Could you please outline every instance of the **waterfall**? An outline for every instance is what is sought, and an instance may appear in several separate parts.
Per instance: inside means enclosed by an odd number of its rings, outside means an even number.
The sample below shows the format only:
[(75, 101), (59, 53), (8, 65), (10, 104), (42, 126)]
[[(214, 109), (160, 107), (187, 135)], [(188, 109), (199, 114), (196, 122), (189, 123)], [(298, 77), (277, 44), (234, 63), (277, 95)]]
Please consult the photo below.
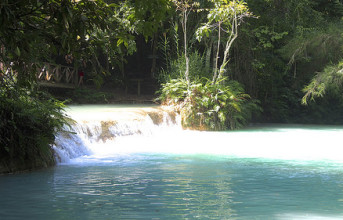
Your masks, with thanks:
[(170, 110), (155, 106), (151, 107), (95, 106), (73, 106), (66, 112), (75, 121), (70, 127), (66, 127), (65, 132), (60, 132), (56, 137), (54, 148), (56, 155), (56, 160), (60, 163), (86, 163), (116, 161), (124, 155), (169, 154), (188, 154), (215, 155), (242, 158), (267, 158), (273, 160), (292, 160), (296, 161), (331, 160), (343, 162), (341, 139), (343, 132), (343, 126), (283, 125), (278, 126), (268, 125), (253, 126), (239, 131), (232, 131), (214, 132), (183, 130), (180, 124), (180, 116)]
[(159, 132), (172, 129), (176, 130), (181, 129), (179, 116), (170, 109), (158, 107), (108, 107), (100, 106), (97, 109), (96, 106), (88, 107), (76, 106), (69, 109), (67, 113), (74, 120), (69, 126), (65, 126), (63, 131), (57, 134), (53, 148), (55, 152), (57, 162), (61, 163), (65, 163), (75, 158), (97, 154), (107, 154), (121, 151), (116, 147), (117, 143), (132, 137), (140, 138), (149, 137)]

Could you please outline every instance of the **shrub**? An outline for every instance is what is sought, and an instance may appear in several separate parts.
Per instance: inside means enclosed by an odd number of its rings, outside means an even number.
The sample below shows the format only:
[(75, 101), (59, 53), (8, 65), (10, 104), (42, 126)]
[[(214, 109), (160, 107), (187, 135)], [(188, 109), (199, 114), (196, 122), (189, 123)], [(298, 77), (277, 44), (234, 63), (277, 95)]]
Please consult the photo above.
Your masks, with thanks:
[(50, 166), (55, 164), (53, 152), (51, 146), (54, 142), (55, 136), (55, 132), (62, 128), (66, 121), (63, 111), (64, 104), (54, 99), (45, 93), (39, 92), (34, 89), (27, 89), (18, 87), (15, 83), (11, 84), (3, 80), (0, 89), (0, 172), (12, 172)]
[[(162, 70), (158, 76), (158, 81), (161, 83), (166, 83), (173, 79), (184, 78), (184, 74), (186, 69), (186, 64), (184, 55), (180, 56), (175, 60), (170, 61), (166, 70)], [(211, 72), (207, 66), (206, 68), (205, 62), (206, 62), (204, 57), (202, 56), (197, 52), (194, 52), (189, 55), (189, 77), (191, 81), (194, 81), (199, 79), (200, 78), (205, 77), (209, 78), (210, 77), (209, 73)]]
[(245, 94), (243, 88), (238, 82), (224, 78), (213, 84), (212, 81), (206, 78), (202, 78), (191, 82), (189, 86), (185, 79), (180, 78), (178, 79), (173, 79), (162, 85), (161, 94), (159, 98), (164, 104), (177, 106), (178, 111), (181, 113), (182, 127), (203, 130), (223, 130), (240, 128), (248, 123), (251, 118), (254, 111), (260, 111), (257, 101), (251, 100), (249, 95)]

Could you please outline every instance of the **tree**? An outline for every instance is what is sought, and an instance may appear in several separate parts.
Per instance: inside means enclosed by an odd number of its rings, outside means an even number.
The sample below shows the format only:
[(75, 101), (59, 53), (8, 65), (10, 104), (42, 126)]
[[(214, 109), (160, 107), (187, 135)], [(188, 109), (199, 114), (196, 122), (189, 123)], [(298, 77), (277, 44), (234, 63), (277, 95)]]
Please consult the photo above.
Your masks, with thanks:
[(42, 62), (53, 62), (54, 55), (58, 55), (63, 56), (67, 54), (72, 54), (76, 59), (81, 57), (82, 50), (82, 46), (88, 37), (96, 28), (107, 29), (106, 19), (111, 11), (112, 6), (105, 4), (102, 0), (90, 1), (85, 0), (75, 1), (66, 0), (48, 1), (35, 1), (31, 0), (17, 1), (9, 1), (5, 0), (0, 3), (0, 23), (2, 28), (0, 30), (0, 42), (2, 46), (2, 51), (0, 61), (4, 66), (9, 67), (18, 72), (18, 77), (21, 82), (33, 80), (37, 68), (42, 68)]
[[(233, 44), (231, 51), (230, 63), (229, 67), (232, 79), (237, 80), (242, 83), (249, 94), (261, 101), (264, 111), (259, 121), (304, 123), (313, 120), (313, 124), (316, 116), (329, 109), (326, 107), (320, 106), (322, 99), (316, 103), (312, 102), (310, 107), (303, 106), (300, 101), (304, 94), (302, 90), (305, 86), (317, 72), (322, 72), (326, 65), (332, 63), (338, 63), (341, 58), (341, 32), (340, 17), (329, 15), (323, 7), (317, 7), (317, 3), (321, 2), (329, 5), (334, 1), (306, 0), (272, 1), (267, 0), (246, 0), (249, 9), (256, 18), (246, 18), (239, 28), (239, 36)], [(326, 7), (334, 11), (334, 8)], [(329, 117), (321, 117), (325, 119)]]
[(87, 41), (88, 36), (96, 29), (107, 29), (106, 20), (112, 6), (105, 4), (102, 0), (90, 1), (82, 0), (78, 1), (62, 0), (53, 0), (47, 1), (33, 0), (13, 1), (5, 0), (0, 3), (0, 89), (0, 172), (12, 172), (50, 166), (54, 164), (54, 156), (51, 146), (54, 142), (56, 132), (63, 128), (66, 123), (63, 103), (42, 92), (38, 91), (35, 83), (37, 70), (43, 67), (43, 63), (55, 61), (56, 57), (69, 54), (76, 59), (81, 58), (84, 54), (82, 49)]
[[(176, 74), (169, 74), (178, 77), (171, 79), (162, 85), (160, 100), (169, 105), (175, 105), (180, 112), (181, 116), (181, 122), (183, 126), (194, 129), (215, 130), (236, 129), (246, 124), (251, 117), (253, 110), (259, 111), (257, 103), (250, 99), (250, 95), (244, 94), (244, 88), (237, 82), (224, 77), (225, 68), (228, 61), (230, 49), (233, 43), (238, 36), (238, 27), (243, 18), (250, 15), (246, 4), (242, 1), (212, 1), (212, 5), (208, 10), (208, 23), (199, 28), (197, 32), (198, 40), (205, 35), (209, 36), (210, 32), (215, 29), (218, 30), (217, 55), (214, 57), (215, 61), (214, 74), (201, 74), (202, 71), (194, 72), (195, 68), (188, 68), (189, 62), (198, 64), (202, 70), (206, 69), (206, 65), (201, 56), (191, 56), (197, 60), (189, 60), (187, 53), (187, 47), (185, 47), (185, 63), (186, 69), (185, 73), (186, 77), (180, 76)], [(183, 26), (184, 44), (187, 45), (186, 27), (188, 15), (187, 16), (188, 8), (186, 7), (182, 9), (183, 21)], [(224, 38), (224, 49), (223, 53), (224, 57), (218, 73), (219, 54), (221, 46), (222, 40)], [(208, 75), (212, 76), (212, 80), (207, 78)], [(189, 78), (188, 74), (196, 77)]]
[[(208, 17), (208, 22), (197, 30), (197, 37), (199, 42), (204, 35), (208, 35), (213, 29), (217, 29), (218, 35), (217, 49), (217, 53), (215, 58), (215, 62), (214, 71), (212, 82), (215, 83), (218, 79), (222, 78), (226, 68), (228, 61), (229, 54), (233, 43), (238, 36), (238, 28), (244, 17), (249, 17), (251, 15), (245, 2), (241, 1), (214, 0), (210, 0), (215, 4), (213, 8), (209, 10)], [(222, 36), (225, 38), (225, 44), (223, 54), (223, 60), (218, 71), (218, 67), (219, 55)]]
[(184, 54), (186, 65), (186, 69), (184, 74), (187, 82), (189, 83), (190, 82), (189, 75), (189, 66), (188, 47), (187, 28), (188, 18), (191, 11), (192, 13), (193, 8), (198, 6), (199, 4), (196, 2), (192, 3), (192, 0), (180, 0), (182, 1), (177, 0), (173, 0), (172, 1), (175, 5), (177, 10), (178, 10), (182, 13), (180, 14), (181, 18), (181, 23), (183, 31), (184, 50)]
[(340, 90), (342, 86), (343, 78), (343, 64), (341, 61), (339, 64), (335, 65), (330, 65), (326, 67), (325, 68), (322, 72), (318, 72), (312, 79), (310, 83), (303, 89), (303, 92), (305, 92), (305, 94), (302, 99), (302, 103), (306, 105), (308, 104), (308, 100), (313, 101), (314, 101), (315, 97), (323, 97), (325, 94), (327, 90), (334, 88), (337, 90)]

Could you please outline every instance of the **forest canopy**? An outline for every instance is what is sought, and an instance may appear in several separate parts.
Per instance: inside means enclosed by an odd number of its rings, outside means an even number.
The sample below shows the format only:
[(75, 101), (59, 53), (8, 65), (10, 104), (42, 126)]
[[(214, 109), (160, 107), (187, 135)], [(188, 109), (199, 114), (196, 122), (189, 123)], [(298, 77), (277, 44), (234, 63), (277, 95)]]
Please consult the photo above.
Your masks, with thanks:
[[(47, 1), (27, 0), (15, 1), (5, 0), (0, 2), (0, 39), (1, 49), (0, 58), (2, 75), (10, 70), (17, 74), (16, 79), (20, 87), (33, 87), (37, 80), (37, 71), (48, 66), (63, 66), (86, 69), (86, 83), (102, 87), (119, 88), (123, 89), (128, 88), (132, 78), (143, 78), (160, 90), (160, 100), (166, 103), (172, 100), (180, 103), (186, 100), (193, 106), (197, 103), (198, 109), (191, 114), (195, 117), (206, 114), (219, 120), (236, 111), (237, 123), (241, 123), (246, 114), (251, 116), (254, 121), (267, 122), (312, 123), (342, 123), (341, 111), (342, 103), (341, 86), (342, 30), (343, 3), (339, 0), (330, 1), (318, 0), (292, 0), (288, 1), (252, 0), (239, 1), (217, 0), (128, 0), (124, 1), (112, 0), (51, 0)], [(225, 110), (223, 114), (219, 114), (224, 104), (231, 103), (230, 110)], [(229, 90), (239, 96), (227, 94), (218, 99), (218, 95), (223, 95)], [(248, 113), (237, 113), (254, 106)], [(200, 97), (206, 94), (210, 94), (209, 100)], [(249, 108), (242, 108), (243, 103), (249, 104)], [(172, 91), (177, 94), (168, 93), (168, 85)], [(231, 127), (225, 119), (226, 127)]]
[[(64, 101), (58, 100), (42, 89), (42, 82), (70, 84), (73, 90), (73, 96), (64, 95), (63, 99), (89, 95), (98, 102), (107, 101), (104, 93), (86, 89), (95, 87), (101, 91), (125, 91), (124, 95), (131, 91), (147, 93), (156, 97), (160, 103), (174, 106), (181, 115), (183, 127), (204, 130), (224, 130), (240, 128), (252, 122), (275, 123), (301, 123), (342, 124), (343, 97), (342, 93), (343, 71), (343, 1), (335, 0), (178, 0), (1, 0), (0, 5), (0, 134), (0, 164), (0, 173), (49, 166), (54, 163), (52, 147), (56, 133), (68, 123), (64, 111)], [(86, 88), (79, 88), (84, 77)], [(63, 88), (59, 93), (66, 93)]]

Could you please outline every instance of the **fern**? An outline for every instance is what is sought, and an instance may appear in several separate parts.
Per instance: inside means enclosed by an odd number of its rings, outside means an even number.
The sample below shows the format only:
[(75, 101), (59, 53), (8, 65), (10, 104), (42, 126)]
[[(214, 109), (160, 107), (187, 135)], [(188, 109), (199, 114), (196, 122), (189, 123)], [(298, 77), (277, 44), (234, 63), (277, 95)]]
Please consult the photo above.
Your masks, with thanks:
[(15, 82), (11, 87), (4, 80), (0, 89), (0, 134), (0, 167), (6, 167), (7, 172), (44, 167), (54, 164), (53, 152), (51, 146), (54, 142), (56, 132), (62, 129), (65, 124), (68, 124), (64, 112), (64, 103), (56, 100), (46, 94), (36, 90), (17, 87)]
[(247, 124), (252, 116), (252, 112), (261, 110), (257, 101), (251, 100), (249, 95), (243, 93), (243, 89), (241, 85), (234, 81), (230, 81), (224, 78), (219, 80), (213, 85), (212, 81), (206, 78), (202, 78), (195, 81), (192, 81), (188, 87), (185, 79), (180, 78), (178, 79), (172, 79), (170, 82), (163, 84), (161, 91), (160, 100), (165, 104), (178, 106), (182, 117), (182, 125), (187, 128), (206, 130), (216, 130), (237, 129)]

